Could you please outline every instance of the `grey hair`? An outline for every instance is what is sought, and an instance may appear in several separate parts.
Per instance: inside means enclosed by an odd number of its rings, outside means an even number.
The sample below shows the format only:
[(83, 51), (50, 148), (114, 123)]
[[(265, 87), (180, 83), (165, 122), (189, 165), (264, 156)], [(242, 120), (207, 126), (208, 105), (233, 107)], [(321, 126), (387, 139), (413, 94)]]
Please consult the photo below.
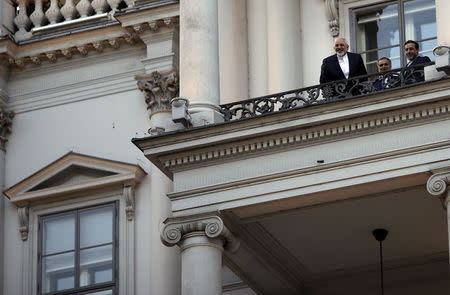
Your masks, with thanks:
[(334, 39), (334, 43), (338, 40), (343, 40), (346, 45), (349, 46), (349, 45), (346, 39), (342, 37), (338, 37)]

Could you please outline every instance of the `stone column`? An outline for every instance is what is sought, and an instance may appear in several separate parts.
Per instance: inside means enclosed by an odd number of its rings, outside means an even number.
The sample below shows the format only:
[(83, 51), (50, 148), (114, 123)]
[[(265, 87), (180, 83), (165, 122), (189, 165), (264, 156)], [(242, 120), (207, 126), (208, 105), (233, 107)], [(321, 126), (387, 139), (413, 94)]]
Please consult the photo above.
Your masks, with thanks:
[(222, 253), (224, 250), (235, 251), (239, 246), (239, 242), (224, 225), (222, 218), (218, 215), (214, 214), (203, 214), (194, 216), (170, 218), (165, 221), (161, 232), (161, 239), (164, 244), (168, 246), (179, 245), (182, 259), (182, 295), (222, 295)]
[[(450, 168), (435, 172), (428, 180), (427, 183), (427, 190), (431, 195), (439, 197), (442, 202), (444, 207), (447, 212), (448, 231), (449, 243), (449, 258), (450, 256), (450, 198)], [(450, 259), (449, 262), (450, 264)]]
[(219, 43), (220, 85), (220, 103), (223, 104), (243, 100), (248, 98), (248, 87), (247, 32), (246, 1), (238, 0), (218, 0), (218, 8), (220, 12), (218, 17), (219, 27)]
[(300, 0), (286, 0), (282, 1), (274, 0), (267, 0), (267, 20), (268, 42), (268, 89), (269, 93), (273, 93), (285, 91), (302, 87), (301, 66), (301, 34), (300, 11)]
[(450, 28), (448, 24), (448, 17), (450, 14), (450, 1), (446, 0), (437, 0), (435, 1), (436, 5), (436, 14), (437, 36), (437, 44), (439, 45), (443, 45), (450, 46)]
[(180, 0), (180, 96), (189, 99), (190, 103), (190, 110), (194, 126), (199, 126), (224, 121), (219, 111), (220, 94), (219, 75), (218, 21), (218, 5), (217, 0)]
[(268, 57), (267, 48), (268, 44), (267, 39), (267, 7), (266, 0), (247, 0), (247, 11), (248, 33), (248, 52), (249, 74), (249, 95), (251, 98), (259, 96), (263, 96), (268, 94)]

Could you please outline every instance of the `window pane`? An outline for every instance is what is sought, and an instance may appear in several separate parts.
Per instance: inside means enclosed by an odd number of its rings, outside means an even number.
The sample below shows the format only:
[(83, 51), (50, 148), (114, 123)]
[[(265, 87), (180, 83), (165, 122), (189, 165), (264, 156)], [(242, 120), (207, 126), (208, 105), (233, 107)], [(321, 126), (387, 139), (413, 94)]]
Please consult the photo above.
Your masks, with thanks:
[(412, 0), (404, 3), (405, 19), (405, 34), (406, 40), (419, 40), (436, 37), (436, 25), (435, 0)]
[(113, 226), (112, 219), (113, 207), (109, 206), (90, 210), (84, 211), (80, 213), (80, 246), (81, 248), (103, 244), (112, 242), (112, 236)]
[(73, 288), (74, 288), (74, 279), (75, 275), (74, 262), (74, 253), (67, 253), (63, 254), (55, 255), (52, 256), (44, 257), (42, 261), (42, 289), (44, 294), (45, 293)]
[(45, 218), (43, 222), (43, 254), (45, 255), (70, 250), (74, 250), (75, 240), (75, 214), (68, 214), (66, 215)]
[(106, 282), (112, 281), (112, 270), (113, 266), (112, 251), (112, 245), (91, 248), (80, 251), (80, 286), (84, 286)]
[(356, 12), (356, 34), (357, 52), (363, 52), (372, 49), (381, 48), (399, 44), (399, 31), (398, 8), (398, 4), (392, 4), (390, 5), (386, 5), (369, 8)]
[(104, 291), (100, 291), (92, 293), (86, 293), (86, 295), (112, 295), (113, 293), (113, 291), (111, 290), (106, 290)]
[(378, 59), (382, 57), (387, 57), (391, 59), (392, 65), (392, 69), (399, 68), (400, 66), (400, 48), (401, 47), (397, 46), (396, 47), (384, 49), (376, 51), (365, 53), (362, 54), (363, 60), (365, 60), (366, 66), (368, 73), (375, 73), (378, 71), (377, 64)]
[(431, 61), (435, 61), (435, 57), (432, 52), (432, 51), (437, 45), (437, 39), (432, 39), (434, 40), (429, 40), (421, 42), (419, 42), (420, 50), (420, 54), (424, 56), (428, 56), (431, 60)]

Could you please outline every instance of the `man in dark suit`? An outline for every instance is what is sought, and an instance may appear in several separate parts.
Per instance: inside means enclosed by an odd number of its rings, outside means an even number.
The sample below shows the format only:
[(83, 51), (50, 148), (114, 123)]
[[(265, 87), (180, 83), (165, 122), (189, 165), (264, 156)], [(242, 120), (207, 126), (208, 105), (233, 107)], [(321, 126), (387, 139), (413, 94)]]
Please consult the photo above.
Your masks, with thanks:
[(344, 79), (348, 79), (354, 77), (367, 74), (367, 72), (363, 61), (361, 55), (354, 53), (348, 52), (349, 46), (347, 42), (344, 38), (336, 38), (334, 44), (335, 54), (324, 59), (322, 64), (320, 78), (320, 84)]
[(407, 59), (407, 67), (412, 67), (416, 69), (413, 76), (415, 81), (413, 82), (419, 82), (424, 81), (423, 71), (423, 67), (414, 67), (414, 66), (431, 62), (430, 58), (426, 56), (420, 56), (419, 53), (419, 44), (415, 41), (411, 40), (407, 40), (404, 44), (405, 55)]
[(379, 91), (383, 89), (389, 89), (394, 88), (399, 86), (401, 81), (399, 74), (395, 72), (387, 72), (392, 70), (392, 64), (391, 60), (387, 57), (382, 57), (378, 59), (377, 63), (378, 71), (380, 74), (373, 83), (373, 86), (376, 91)]

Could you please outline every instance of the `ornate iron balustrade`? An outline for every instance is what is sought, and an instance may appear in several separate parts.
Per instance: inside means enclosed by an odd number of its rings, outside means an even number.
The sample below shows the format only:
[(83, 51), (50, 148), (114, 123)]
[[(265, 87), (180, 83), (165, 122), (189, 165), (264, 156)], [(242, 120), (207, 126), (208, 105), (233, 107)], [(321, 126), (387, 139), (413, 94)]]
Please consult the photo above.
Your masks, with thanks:
[(429, 63), (411, 67), (407, 67), (380, 73), (373, 74), (337, 81), (322, 84), (274, 94), (221, 105), (221, 112), (226, 122), (259, 116), (271, 113), (284, 111), (306, 107), (312, 105), (327, 103), (371, 94), (400, 88), (424, 82), (424, 67), (434, 63)]

